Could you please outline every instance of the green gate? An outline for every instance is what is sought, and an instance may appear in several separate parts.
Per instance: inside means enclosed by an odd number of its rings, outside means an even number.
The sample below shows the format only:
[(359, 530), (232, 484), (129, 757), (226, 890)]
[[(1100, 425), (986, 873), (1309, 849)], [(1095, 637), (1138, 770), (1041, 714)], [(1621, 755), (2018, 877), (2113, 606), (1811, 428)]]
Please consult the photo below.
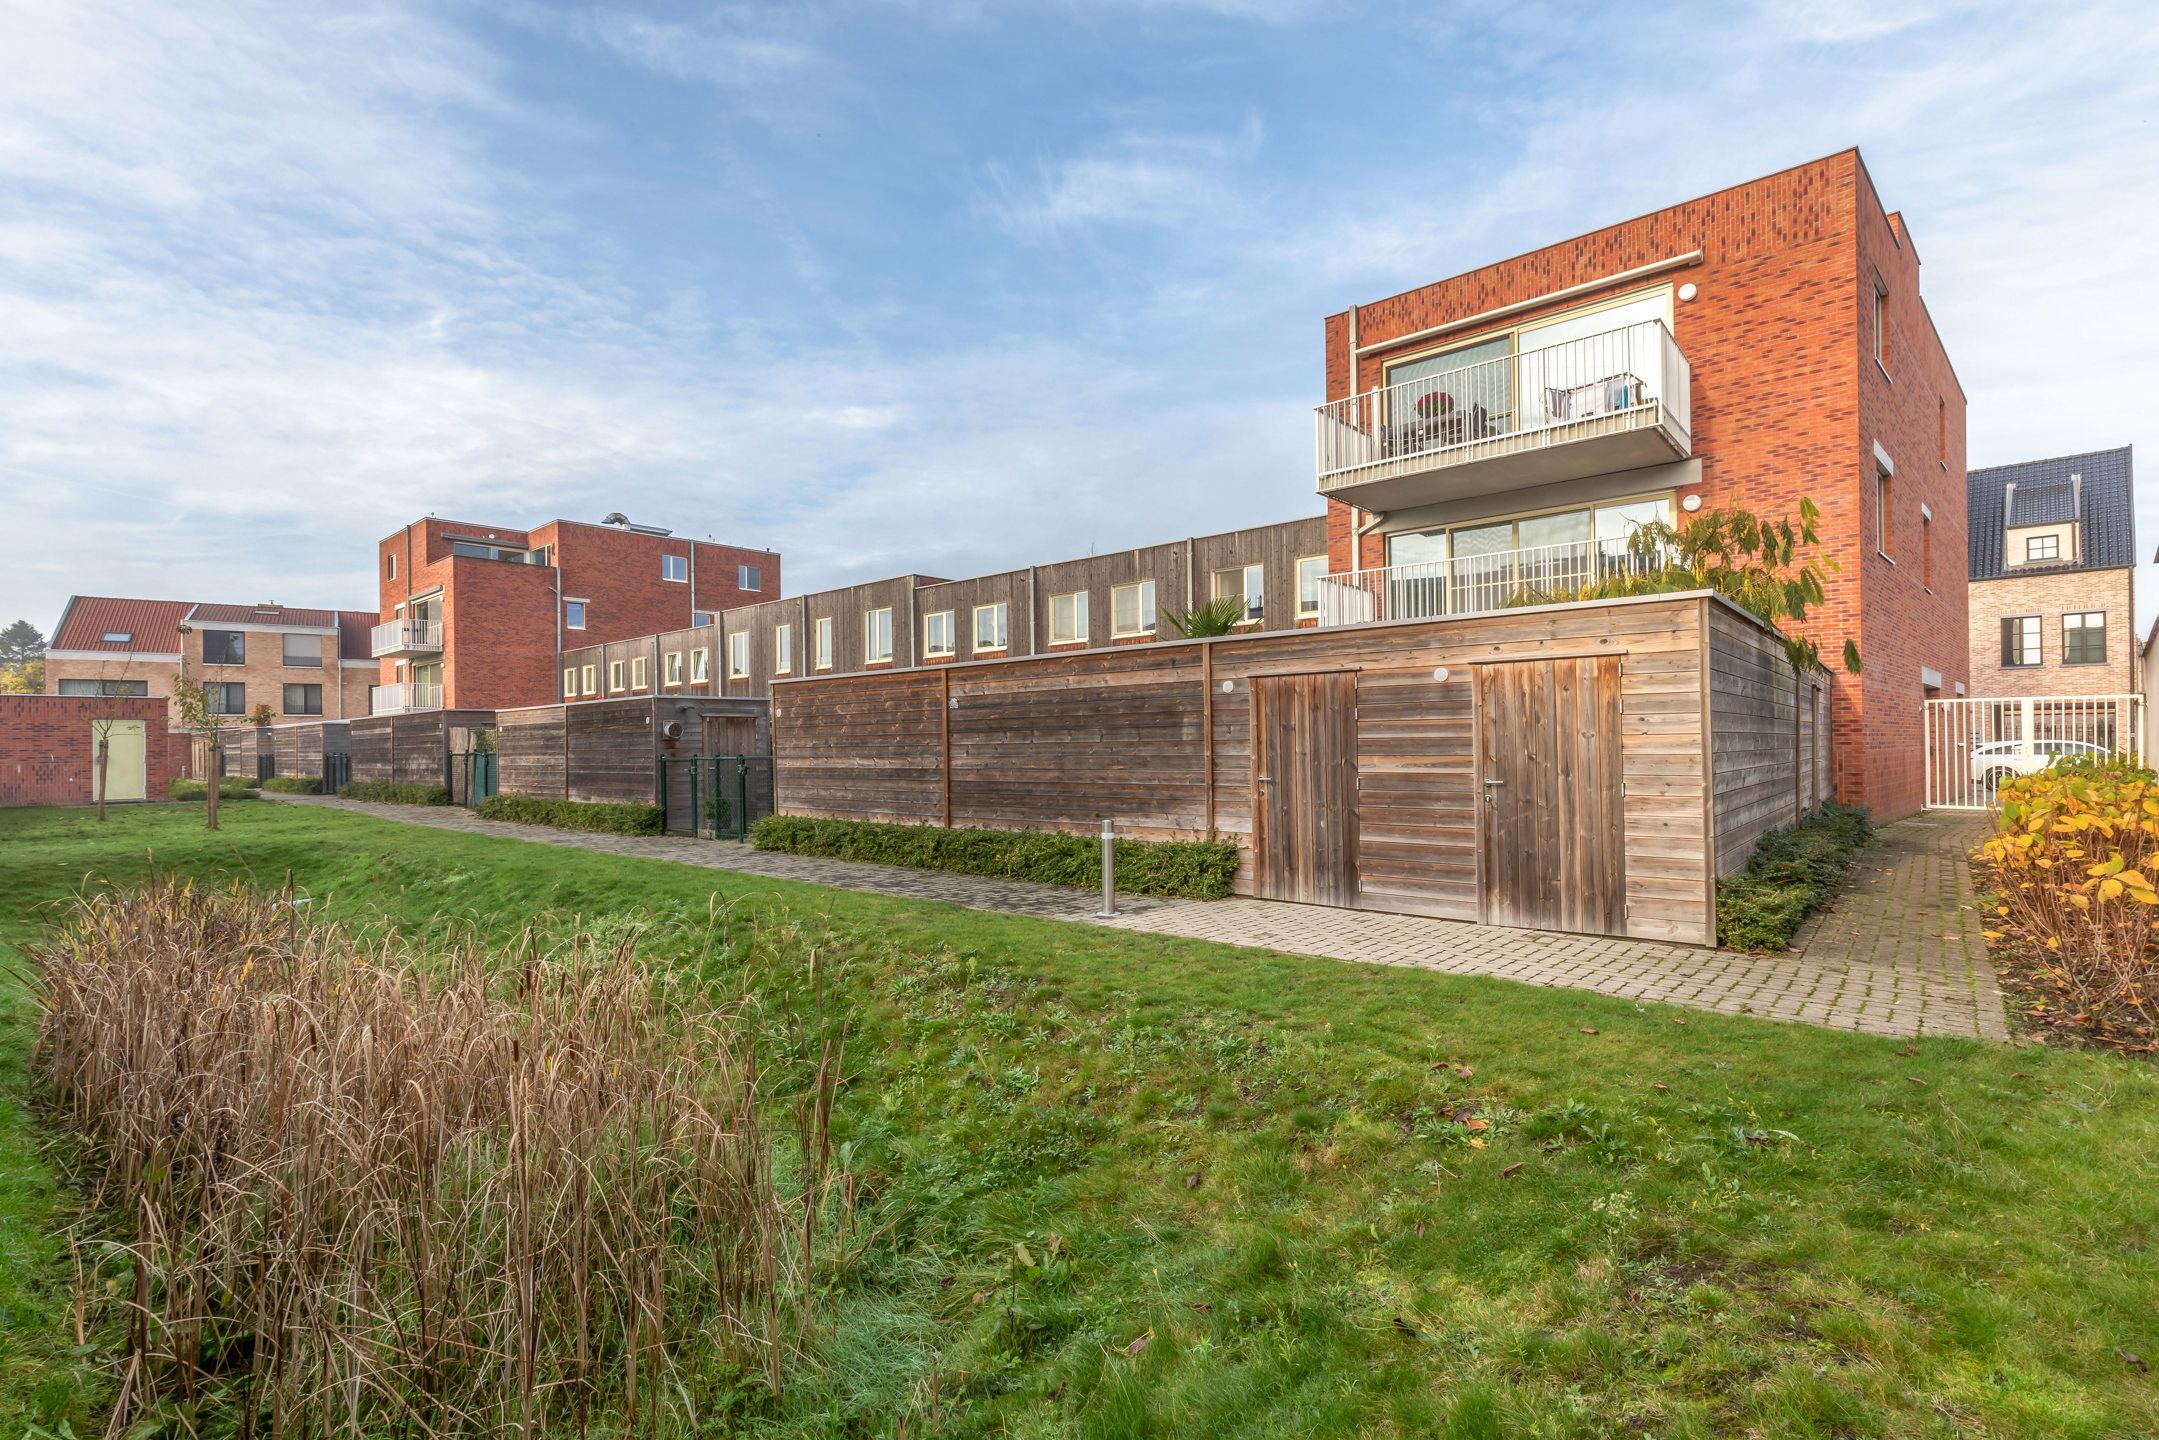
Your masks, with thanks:
[(451, 754), (450, 786), (454, 803), (471, 808), (498, 792), (499, 756), (494, 750), (468, 750)]
[(772, 762), (769, 756), (698, 756), (664, 759), (658, 762), (658, 787), (664, 833), (693, 834), (707, 839), (745, 840), (756, 821), (772, 811)]

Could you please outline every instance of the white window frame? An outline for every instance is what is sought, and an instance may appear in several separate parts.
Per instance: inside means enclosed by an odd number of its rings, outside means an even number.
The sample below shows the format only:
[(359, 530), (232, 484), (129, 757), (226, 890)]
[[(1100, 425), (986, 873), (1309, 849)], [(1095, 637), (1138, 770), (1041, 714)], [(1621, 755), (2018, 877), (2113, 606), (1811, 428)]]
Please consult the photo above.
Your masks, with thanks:
[(597, 664), (587, 663), (582, 668), (582, 694), (587, 697), (592, 697), (598, 694), (597, 679)]
[[(1212, 578), (1212, 599), (1237, 598), (1243, 602), (1243, 614), (1238, 625), (1264, 622), (1264, 563), (1255, 562), (1224, 567), (1215, 571)], [(1237, 576), (1235, 588), (1224, 588), (1225, 577)]]
[(691, 652), (691, 684), (708, 684), (710, 677), (710, 650), (702, 646)]
[(578, 678), (576, 666), (564, 668), (562, 672), (562, 690), (563, 698), (567, 700), (576, 698), (578, 694), (577, 682)]
[(663, 672), (663, 684), (668, 687), (679, 687), (682, 682), (683, 674), (682, 651), (671, 651), (666, 653)]
[(693, 628), (700, 628), (712, 626), (715, 622), (715, 615), (713, 611), (692, 609)]
[(775, 673), (779, 675), (788, 675), (792, 673), (792, 623), (781, 623), (775, 626)]
[[(1083, 590), (1051, 595), (1049, 607), (1050, 644), (1086, 643), (1089, 638), (1088, 591)], [(1060, 627), (1060, 609), (1064, 610), (1064, 622)]]
[(394, 581), (397, 577), (397, 555), (393, 552), (387, 555), (387, 579)]
[(634, 691), (648, 690), (648, 664), (646, 656), (638, 655), (630, 658), (630, 688)]
[(832, 617), (826, 616), (815, 619), (813, 627), (813, 668), (820, 671), (831, 670), (834, 660), (834, 622)]
[(689, 579), (689, 556), (663, 552), (661, 556), (661, 577), (664, 582), (687, 584)]
[[(571, 630), (585, 630), (586, 626), (586, 600), (573, 597), (565, 597), (563, 602), (564, 610), (564, 628)], [(574, 607), (575, 619), (570, 618)]]
[[(1324, 555), (1299, 557), (1294, 564), (1297, 587), (1297, 603), (1296, 614), (1298, 618), (1315, 618), (1320, 612), (1320, 601), (1319, 582), (1328, 574), (1328, 557)], [(1311, 596), (1309, 606), (1306, 601), (1306, 582), (1308, 566), (1316, 568), (1312, 573)]]
[(761, 567), (747, 564), (738, 564), (738, 574), (737, 589), (745, 592), (762, 593), (762, 578)]
[[(878, 607), (865, 612), (864, 649), (864, 665), (888, 663), (895, 659), (895, 638), (892, 626), (893, 607)], [(883, 635), (883, 653), (879, 653), (878, 635), (881, 628)]]
[[(977, 654), (1006, 652), (1009, 648), (1009, 603), (1000, 601), (974, 607), (973, 646), (972, 653)], [(991, 620), (995, 643), (983, 644), (983, 621), (986, 616)]]
[(608, 693), (613, 694), (626, 692), (624, 662), (620, 660), (608, 661)]
[[(1155, 580), (1149, 578), (1112, 587), (1112, 638), (1125, 638), (1151, 635), (1157, 632), (1158, 617)], [(1125, 624), (1123, 598), (1129, 595), (1134, 597), (1133, 607), (1135, 624), (1129, 627)]]
[[(956, 612), (948, 609), (927, 613), (924, 618), (924, 657), (947, 657), (956, 655)], [(937, 637), (941, 629), (942, 641)]]
[(738, 631), (727, 634), (728, 658), (728, 679), (749, 679), (751, 662), (750, 647), (750, 633), (746, 631)]

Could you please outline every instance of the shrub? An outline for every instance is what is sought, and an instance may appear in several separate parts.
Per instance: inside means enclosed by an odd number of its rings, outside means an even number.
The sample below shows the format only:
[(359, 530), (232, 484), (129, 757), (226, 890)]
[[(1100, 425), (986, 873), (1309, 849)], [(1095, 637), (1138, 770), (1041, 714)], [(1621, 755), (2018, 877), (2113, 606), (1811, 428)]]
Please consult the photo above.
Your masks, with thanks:
[(339, 793), (341, 798), (382, 803), (416, 805), (447, 805), (452, 802), (446, 785), (374, 780), (347, 781)]
[[(754, 825), (750, 840), (757, 849), (1081, 887), (1100, 885), (1099, 841), (1093, 837), (1060, 833), (938, 827), (771, 815)], [(1215, 900), (1230, 895), (1240, 859), (1238, 846), (1228, 841), (1148, 841), (1121, 839), (1114, 843), (1118, 889), (1131, 893)]]
[(1833, 895), (1854, 858), (1872, 833), (1865, 809), (1831, 802), (1793, 826), (1771, 830), (1760, 839), (1745, 871), (1719, 881), (1717, 895), (1718, 940), (1733, 949), (1774, 952), (1784, 950), (1804, 920)]
[[(257, 794), (259, 783), (251, 778), (229, 775), (220, 778), (219, 795), (221, 801), (259, 798)], [(208, 787), (207, 781), (176, 777), (169, 785), (168, 798), (173, 801), (200, 801), (207, 799)]]
[(2053, 980), (2065, 999), (2094, 1020), (2123, 1019), (2146, 1028), (2159, 1023), (2159, 965), (2153, 957), (2154, 923), (2159, 907), (2159, 776), (2122, 759), (2063, 761), (2036, 775), (2015, 777), (2001, 784), (1995, 832), (1976, 852), (1997, 897), (1996, 917), (2045, 954)]
[(318, 777), (274, 776), (261, 782), (260, 788), (266, 791), (294, 794), (322, 794), (322, 781)]
[(569, 801), (500, 792), (481, 801), (476, 812), (488, 820), (544, 825), (606, 833), (630, 835), (650, 835), (662, 833), (663, 810), (657, 804)]

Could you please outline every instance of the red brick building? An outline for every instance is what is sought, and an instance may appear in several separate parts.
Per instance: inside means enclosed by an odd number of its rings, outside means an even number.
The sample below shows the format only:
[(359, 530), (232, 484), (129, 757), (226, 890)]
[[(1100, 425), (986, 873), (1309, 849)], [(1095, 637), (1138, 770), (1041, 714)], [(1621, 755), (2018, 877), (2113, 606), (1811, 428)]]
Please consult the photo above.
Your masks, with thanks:
[(1333, 621), (1457, 612), (1526, 588), (1564, 592), (1625, 561), (1627, 530), (1644, 520), (1728, 505), (1791, 516), (1806, 497), (1821, 509), (1821, 556), (1838, 566), (1814, 627), (1826, 656), (1857, 640), (1865, 673), (1834, 675), (1834, 777), (1838, 796), (1894, 817), (1922, 804), (1923, 701), (1967, 679), (1965, 398), (1920, 294), (1920, 256), (1901, 214), (1885, 210), (1857, 150), (1850, 150), (1329, 317), (1325, 323), (1326, 405), (1318, 412), (1318, 487), (1327, 500)]
[(557, 656), (567, 648), (710, 624), (720, 612), (778, 595), (781, 559), (776, 552), (688, 539), (612, 515), (605, 524), (556, 519), (528, 530), (427, 518), (382, 539), (378, 547), (379, 619), (370, 646), (381, 667), (372, 710), (491, 709), (550, 703), (557, 698)]
[(116, 801), (164, 800), (172, 778), (183, 772), (188, 737), (168, 731), (165, 699), (145, 697), (32, 695), (0, 695), (0, 806), (87, 805), (96, 801), (98, 740), (108, 743), (109, 798)]

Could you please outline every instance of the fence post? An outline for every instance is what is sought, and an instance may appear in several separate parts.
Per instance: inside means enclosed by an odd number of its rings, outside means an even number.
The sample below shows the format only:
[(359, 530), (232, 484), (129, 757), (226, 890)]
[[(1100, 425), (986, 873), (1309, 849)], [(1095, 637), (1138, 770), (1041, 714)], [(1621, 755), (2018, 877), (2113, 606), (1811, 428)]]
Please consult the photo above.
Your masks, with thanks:
[(669, 802), (666, 758), (656, 757), (657, 782), (656, 787), (658, 803), (661, 810), (661, 831), (663, 835), (669, 833)]
[(1100, 833), (1101, 905), (1096, 918), (1117, 918), (1118, 914), (1115, 904), (1115, 872), (1113, 819), (1104, 817)]

